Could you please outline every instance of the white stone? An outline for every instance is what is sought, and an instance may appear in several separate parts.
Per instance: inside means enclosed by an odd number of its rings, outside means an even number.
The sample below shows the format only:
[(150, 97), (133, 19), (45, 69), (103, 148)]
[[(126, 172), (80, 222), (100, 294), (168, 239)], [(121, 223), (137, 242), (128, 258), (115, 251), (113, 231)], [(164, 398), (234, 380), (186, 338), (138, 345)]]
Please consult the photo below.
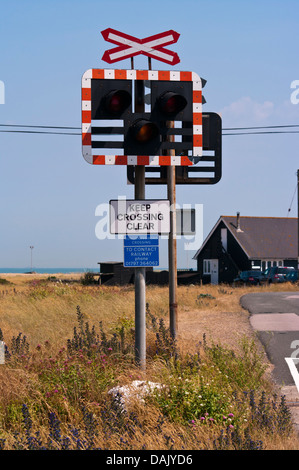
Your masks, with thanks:
[(143, 381), (135, 380), (129, 385), (121, 386), (117, 386), (109, 390), (109, 394), (113, 395), (117, 403), (120, 407), (123, 412), (127, 411), (127, 407), (129, 404), (131, 398), (136, 398), (142, 401), (146, 395), (150, 394), (157, 389), (163, 388), (164, 386), (158, 383), (147, 381)]

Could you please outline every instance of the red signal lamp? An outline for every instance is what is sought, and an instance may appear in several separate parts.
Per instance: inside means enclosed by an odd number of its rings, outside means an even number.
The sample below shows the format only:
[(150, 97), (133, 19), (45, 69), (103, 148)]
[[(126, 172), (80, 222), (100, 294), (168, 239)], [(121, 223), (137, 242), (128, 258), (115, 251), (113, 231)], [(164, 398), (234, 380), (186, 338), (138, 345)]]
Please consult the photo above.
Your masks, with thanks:
[(113, 90), (107, 94), (105, 98), (105, 105), (107, 112), (115, 116), (120, 114), (126, 110), (130, 105), (132, 100), (131, 94), (124, 90)]
[(176, 114), (182, 111), (187, 105), (187, 101), (185, 97), (177, 93), (171, 92), (165, 92), (160, 96), (159, 101), (159, 106), (161, 111), (166, 114), (171, 115)]

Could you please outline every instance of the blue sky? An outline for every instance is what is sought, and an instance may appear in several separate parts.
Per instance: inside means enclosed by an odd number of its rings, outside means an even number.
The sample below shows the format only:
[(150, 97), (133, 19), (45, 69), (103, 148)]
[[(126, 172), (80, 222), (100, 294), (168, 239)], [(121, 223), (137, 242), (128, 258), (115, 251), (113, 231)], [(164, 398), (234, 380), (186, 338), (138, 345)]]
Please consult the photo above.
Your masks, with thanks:
[[(299, 125), (299, 105), (291, 103), (291, 82), (299, 79), (298, 55), (299, 1), (256, 0), (252, 1), (201, 0), (127, 1), (62, 0), (56, 1), (10, 0), (0, 2), (0, 80), (5, 86), (5, 103), (0, 105), (0, 124), (81, 127), (81, 76), (89, 68), (130, 68), (129, 59), (110, 66), (101, 60), (104, 51), (114, 46), (102, 39), (101, 31), (110, 27), (138, 37), (145, 37), (170, 29), (181, 33), (178, 43), (168, 47), (179, 54), (181, 62), (172, 69), (193, 71), (206, 79), (204, 111), (221, 113), (224, 128), (258, 126)], [(126, 167), (93, 167), (82, 158), (80, 136), (33, 134), (0, 132), (0, 267), (21, 267), (30, 265), (30, 245), (34, 246), (33, 261), (34, 267), (73, 267), (94, 268), (99, 261), (122, 260), (123, 244), (121, 240), (99, 240), (94, 233), (97, 222), (96, 207), (120, 196), (133, 197), (133, 187), (126, 183)], [(223, 176), (217, 185), (203, 186), (197, 185), (177, 187), (177, 204), (203, 204), (203, 231), (206, 236), (220, 215), (233, 215), (238, 211), (244, 215), (287, 217), (296, 184), (296, 173), (299, 166), (298, 152), (299, 134), (268, 134), (262, 135), (223, 136)], [(178, 242), (178, 267), (196, 267), (191, 259), (195, 251), (186, 250), (186, 239)], [(146, 186), (146, 198), (166, 198), (166, 189), (162, 186)], [(167, 243), (161, 239), (161, 267), (167, 267)], [(147, 68), (147, 58), (140, 56), (135, 59), (135, 68)], [(152, 68), (158, 70), (170, 68), (161, 62), (153, 61)], [(297, 217), (296, 197), (288, 216)]]

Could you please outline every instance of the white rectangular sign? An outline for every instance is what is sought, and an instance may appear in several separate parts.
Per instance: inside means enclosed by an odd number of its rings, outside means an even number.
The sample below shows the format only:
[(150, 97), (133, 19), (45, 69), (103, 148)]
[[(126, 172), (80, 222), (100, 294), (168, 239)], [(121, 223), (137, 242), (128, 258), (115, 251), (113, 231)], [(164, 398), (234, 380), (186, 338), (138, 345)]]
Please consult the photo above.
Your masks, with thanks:
[(163, 234), (170, 233), (170, 205), (168, 200), (110, 200), (110, 230), (111, 234)]

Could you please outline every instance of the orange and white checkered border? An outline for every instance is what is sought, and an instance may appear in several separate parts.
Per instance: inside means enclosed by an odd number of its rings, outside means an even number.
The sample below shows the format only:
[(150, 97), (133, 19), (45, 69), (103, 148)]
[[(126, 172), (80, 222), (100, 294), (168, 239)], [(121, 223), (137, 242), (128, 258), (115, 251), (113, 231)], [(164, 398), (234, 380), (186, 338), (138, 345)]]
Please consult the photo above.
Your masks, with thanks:
[(202, 156), (202, 86), (201, 79), (195, 72), (165, 71), (138, 70), (101, 69), (89, 69), (82, 75), (82, 150), (83, 156), (88, 163), (96, 165), (125, 165), (182, 166), (189, 166), (193, 165), (188, 156), (142, 156), (112, 155), (92, 155), (91, 128), (91, 79), (112, 79), (143, 80), (188, 81), (193, 81), (193, 156)]

